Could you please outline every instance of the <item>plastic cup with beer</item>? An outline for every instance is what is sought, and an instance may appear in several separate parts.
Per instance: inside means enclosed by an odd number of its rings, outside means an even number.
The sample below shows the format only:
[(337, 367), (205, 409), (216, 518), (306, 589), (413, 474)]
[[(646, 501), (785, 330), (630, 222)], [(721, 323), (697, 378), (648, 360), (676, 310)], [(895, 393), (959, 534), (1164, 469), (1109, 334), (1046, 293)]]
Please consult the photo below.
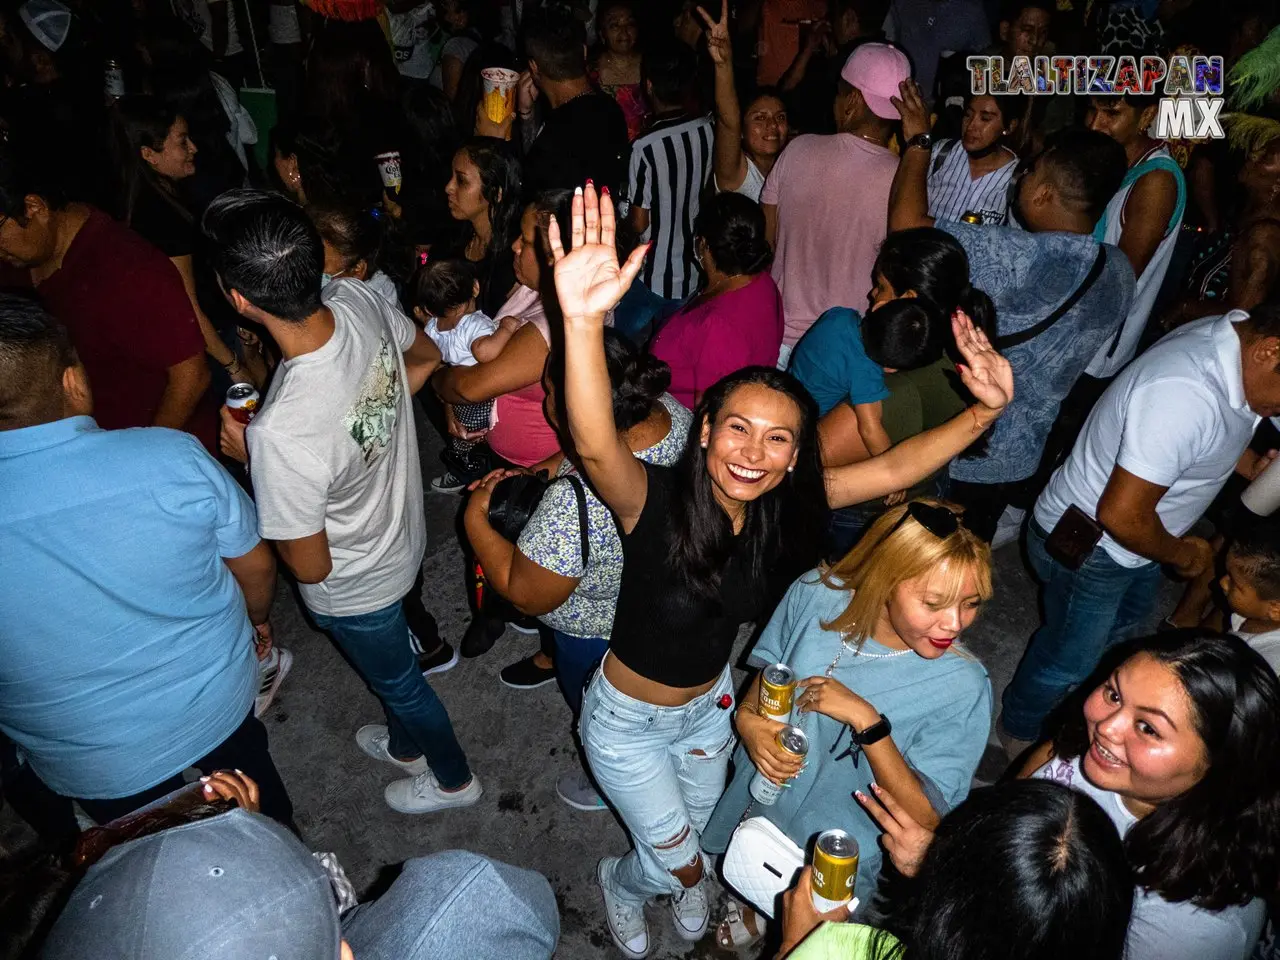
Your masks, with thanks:
[(513, 70), (495, 67), (482, 70), (481, 75), (483, 86), (483, 102), (487, 119), (496, 124), (501, 124), (514, 112), (516, 86), (519, 80), (519, 74)]

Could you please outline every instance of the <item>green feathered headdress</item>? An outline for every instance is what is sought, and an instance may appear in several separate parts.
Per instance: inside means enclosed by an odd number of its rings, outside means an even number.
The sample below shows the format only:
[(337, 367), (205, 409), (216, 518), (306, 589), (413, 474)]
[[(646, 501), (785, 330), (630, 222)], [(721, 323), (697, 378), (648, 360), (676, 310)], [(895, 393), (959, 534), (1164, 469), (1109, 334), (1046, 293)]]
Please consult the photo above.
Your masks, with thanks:
[(1263, 103), (1280, 84), (1280, 27), (1277, 27), (1257, 46), (1242, 56), (1232, 68), (1228, 76), (1231, 89), (1232, 106), (1238, 110), (1249, 110)]
[(1230, 146), (1234, 149), (1244, 152), (1246, 156), (1254, 157), (1273, 140), (1280, 138), (1280, 120), (1243, 113), (1223, 114), (1222, 119)]

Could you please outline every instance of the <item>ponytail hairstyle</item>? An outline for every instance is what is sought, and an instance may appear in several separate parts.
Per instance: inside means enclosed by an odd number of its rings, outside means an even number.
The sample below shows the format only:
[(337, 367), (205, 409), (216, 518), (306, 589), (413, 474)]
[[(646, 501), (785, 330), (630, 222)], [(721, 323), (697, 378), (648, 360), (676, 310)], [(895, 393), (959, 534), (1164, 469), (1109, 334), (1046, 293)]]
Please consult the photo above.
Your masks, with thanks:
[(307, 205), (307, 212), (323, 240), (336, 250), (342, 257), (344, 270), (349, 270), (363, 260), (366, 264), (369, 277), (377, 272), (384, 239), (383, 213), (373, 208), (360, 208), (327, 201)]
[(715, 498), (705, 450), (701, 446), (701, 426), (715, 423), (730, 396), (741, 386), (758, 385), (787, 396), (800, 412), (800, 426), (796, 438), (798, 456), (795, 466), (775, 488), (746, 504), (742, 531), (748, 575), (761, 589), (782, 587), (818, 561), (829, 515), (817, 436), (818, 409), (814, 399), (794, 376), (771, 367), (749, 366), (724, 377), (706, 390), (693, 413), (693, 422), (683, 455), (677, 467), (678, 481), (670, 558), (677, 575), (698, 597), (717, 598), (721, 574), (735, 547), (732, 523)]
[(718, 269), (728, 275), (742, 274), (755, 275), (768, 268), (774, 254), (766, 238), (764, 216), (759, 205), (745, 196), (735, 193), (718, 193), (702, 205), (694, 223), (694, 237), (701, 239)]
[(919, 227), (890, 233), (882, 245), (873, 270), (900, 295), (914, 290), (916, 305), (926, 311), (932, 323), (941, 330), (943, 341), (950, 342), (950, 318), (956, 309), (962, 310), (992, 339), (995, 335), (996, 318), (994, 305), (985, 292), (972, 287), (969, 278), (969, 262), (963, 247), (952, 235), (934, 227)]
[[(617, 431), (623, 431), (645, 421), (653, 413), (670, 384), (672, 372), (666, 363), (640, 348), (610, 326), (603, 330), (606, 363), (611, 389), (613, 415)], [(546, 374), (551, 384), (555, 408), (556, 425), (564, 425), (569, 422), (564, 402), (565, 352), (559, 348), (548, 355)], [(558, 429), (557, 433), (567, 434), (567, 430)], [(562, 436), (562, 441), (572, 439)]]
[(1080, 756), (1090, 747), (1083, 702), (1125, 662), (1139, 655), (1151, 658), (1170, 669), (1186, 693), (1195, 730), (1203, 742), (1208, 767), (1202, 779), (1183, 793), (1168, 800), (1137, 822), (1124, 837), (1124, 847), (1138, 885), (1172, 902), (1190, 902), (1204, 910), (1217, 911), (1263, 897), (1274, 903), (1280, 882), (1280, 681), (1260, 654), (1239, 638), (1192, 627), (1128, 641), (1105, 654), (1095, 673), (1055, 712), (1054, 755), (1069, 760)]

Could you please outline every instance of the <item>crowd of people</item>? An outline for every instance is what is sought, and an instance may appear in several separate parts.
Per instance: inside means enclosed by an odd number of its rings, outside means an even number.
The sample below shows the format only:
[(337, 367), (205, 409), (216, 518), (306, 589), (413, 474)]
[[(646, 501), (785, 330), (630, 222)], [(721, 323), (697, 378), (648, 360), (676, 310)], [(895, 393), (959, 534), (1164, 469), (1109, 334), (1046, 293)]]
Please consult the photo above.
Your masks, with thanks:
[[(612, 811), (631, 845), (595, 866), (601, 922), (621, 956), (645, 958), (654, 943), (646, 904), (661, 898), (678, 938), (781, 959), (1255, 960), (1272, 956), (1280, 871), (1280, 522), (1250, 511), (1239, 494), (1277, 460), (1280, 372), (1280, 11), (1271, 0), (1216, 5), (1207, 0), (668, 0), (7, 0), (0, 16), (0, 791), (40, 843), (0, 862), (0, 957), (548, 958), (560, 935), (555, 893), (537, 872), (458, 850), (409, 861), (386, 894), (362, 905), (333, 855), (308, 852), (261, 720), (295, 666), (271, 628), (282, 580), (382, 706), (383, 717), (351, 732), (362, 753), (398, 771), (384, 799), (399, 814), (466, 816), (496, 775), (476, 767), (430, 679), (491, 650), (510, 625), (539, 646), (499, 672), (508, 688), (559, 684), (573, 729), (529, 732), (576, 745), (581, 765), (554, 785), (576, 817)], [(972, 91), (967, 56), (1160, 55), (1222, 56), (1234, 112), (1227, 141), (1164, 141), (1154, 135), (1159, 92), (1026, 96)], [(802, 851), (831, 829), (857, 841), (853, 911), (815, 909), (808, 866), (776, 903), (734, 883), (724, 867), (752, 817)], [(962, 636), (997, 590), (992, 551), (1018, 541), (1042, 593), (1042, 620), (1001, 692)], [(430, 498), (458, 504), (470, 622), (460, 639), (442, 637), (423, 575)], [(994, 731), (1009, 761), (998, 784), (974, 787)], [(798, 682), (780, 719), (765, 672), (781, 663)], [(1185, 580), (1183, 598), (1153, 633), (1161, 584)], [(419, 448), (433, 429), (443, 440), (439, 465)], [(732, 672), (746, 625), (745, 684)]]

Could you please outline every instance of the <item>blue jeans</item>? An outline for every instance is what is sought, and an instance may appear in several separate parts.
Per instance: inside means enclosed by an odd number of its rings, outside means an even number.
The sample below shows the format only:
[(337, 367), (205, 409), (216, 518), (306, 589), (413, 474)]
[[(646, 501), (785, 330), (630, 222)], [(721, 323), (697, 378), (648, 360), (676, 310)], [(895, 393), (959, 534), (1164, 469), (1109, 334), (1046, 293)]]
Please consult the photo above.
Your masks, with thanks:
[(462, 851), (452, 850), (408, 860), (390, 889), (375, 901), (359, 905), (342, 917), (342, 933), (358, 960), (470, 960), (477, 957), (500, 957), (504, 960), (547, 960), (554, 953), (559, 934), (559, 918), (555, 896), (548, 881), (537, 873)]
[(561, 691), (572, 712), (575, 719), (580, 716), (585, 684), (590, 673), (601, 661), (608, 649), (608, 641), (600, 638), (585, 638), (570, 636), (555, 629), (554, 634), (554, 661), (557, 678)]
[(396, 603), (372, 613), (338, 617), (312, 612), (316, 623), (329, 634), (382, 703), (390, 736), (388, 748), (392, 756), (402, 759), (424, 756), (439, 785), (446, 789), (456, 789), (470, 781), (471, 773), (444, 707), (421, 673), (408, 641), (408, 628), (401, 603)]
[(1009, 735), (1020, 740), (1037, 741), (1045, 717), (1067, 694), (1089, 676), (1107, 649), (1135, 634), (1152, 609), (1161, 579), (1160, 566), (1153, 562), (1137, 568), (1124, 567), (1111, 558), (1101, 546), (1096, 547), (1078, 570), (1072, 571), (1051, 558), (1045, 550), (1046, 532), (1033, 520), (1028, 524), (1027, 551), (1035, 574), (1042, 583), (1045, 621), (1033, 635), (1013, 678), (1003, 695), (1002, 726)]
[(600, 669), (586, 691), (579, 729), (592, 774), (602, 791), (621, 816), (635, 846), (604, 879), (616, 897), (637, 907), (654, 896), (680, 892), (682, 885), (672, 872), (694, 863), (699, 855), (699, 837), (724, 789), (734, 735), (731, 725), (732, 702), (727, 710), (718, 705), (719, 698), (734, 691), (728, 665), (712, 689), (681, 707), (656, 706), (627, 696), (613, 687)]

